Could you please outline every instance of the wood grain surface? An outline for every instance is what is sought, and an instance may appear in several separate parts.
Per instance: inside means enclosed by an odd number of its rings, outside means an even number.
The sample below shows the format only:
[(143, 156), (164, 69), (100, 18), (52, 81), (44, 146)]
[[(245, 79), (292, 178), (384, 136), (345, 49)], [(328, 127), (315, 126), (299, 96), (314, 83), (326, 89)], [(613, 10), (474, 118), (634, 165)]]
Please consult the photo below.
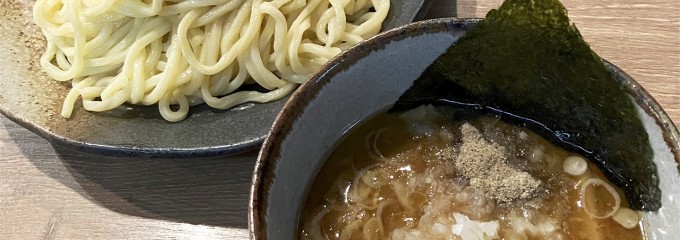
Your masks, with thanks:
[[(232, 157), (193, 159), (151, 159), (117, 158), (79, 153), (55, 146), (5, 118), (0, 116), (0, 239), (247, 239), (246, 210), (251, 173), (254, 165), (255, 152)], [(676, 123), (680, 122), (680, 0), (562, 0), (570, 12), (570, 16), (595, 51), (602, 57), (609, 60), (626, 71), (652, 94)], [(434, 0), (429, 17), (459, 16), (464, 17), (483, 17), (488, 10), (499, 5), (502, 0)]]

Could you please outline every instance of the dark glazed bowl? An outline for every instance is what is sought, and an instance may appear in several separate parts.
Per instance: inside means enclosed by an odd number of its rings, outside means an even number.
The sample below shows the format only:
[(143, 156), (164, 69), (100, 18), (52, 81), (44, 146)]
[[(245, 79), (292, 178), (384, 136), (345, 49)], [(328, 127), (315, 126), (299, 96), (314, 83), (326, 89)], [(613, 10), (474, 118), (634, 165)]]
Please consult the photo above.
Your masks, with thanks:
[[(161, 117), (156, 106), (125, 106), (108, 112), (96, 113), (84, 111), (78, 101), (71, 119), (64, 119), (59, 114), (62, 102), (71, 85), (52, 80), (41, 71), (38, 60), (45, 46), (44, 40), (37, 26), (33, 24), (31, 15), (32, 1), (11, 0), (0, 9), (0, 29), (3, 33), (0, 42), (0, 61), (2, 77), (0, 84), (0, 112), (12, 120), (52, 142), (73, 149), (97, 154), (152, 157), (194, 157), (233, 154), (258, 148), (266, 136), (277, 114), (287, 99), (263, 104), (248, 103), (229, 110), (217, 110), (209, 108), (205, 104), (191, 108), (189, 118), (177, 123), (169, 123)], [(389, 14), (383, 25), (383, 29), (390, 29), (422, 18), (432, 0), (392, 0)]]
[[(327, 155), (346, 132), (356, 123), (391, 106), (422, 72), (428, 66), (469, 28), (480, 20), (447, 18), (419, 22), (383, 33), (351, 49), (333, 60), (297, 91), (284, 106), (260, 152), (254, 173), (249, 213), (249, 231), (252, 239), (296, 239), (300, 213), (307, 196), (307, 192)], [(615, 79), (627, 90), (649, 135), (654, 153), (654, 161), (658, 168), (662, 195), (662, 208), (656, 212), (644, 212), (646, 233), (650, 239), (673, 239), (680, 234), (680, 229), (671, 226), (680, 226), (680, 172), (678, 166), (680, 159), (679, 133), (667, 115), (644, 89), (629, 76), (615, 66), (605, 61), (606, 68), (615, 75)]]

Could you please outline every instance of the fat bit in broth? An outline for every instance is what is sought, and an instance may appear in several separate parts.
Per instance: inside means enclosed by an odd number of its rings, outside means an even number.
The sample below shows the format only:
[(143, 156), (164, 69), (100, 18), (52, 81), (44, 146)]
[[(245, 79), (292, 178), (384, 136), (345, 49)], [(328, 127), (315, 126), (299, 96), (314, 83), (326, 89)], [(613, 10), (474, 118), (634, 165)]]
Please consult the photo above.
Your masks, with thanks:
[(313, 183), (303, 210), (299, 231), (300, 239), (520, 239), (643, 239), (639, 213), (630, 209), (624, 193), (608, 181), (597, 167), (579, 155), (560, 149), (527, 129), (505, 123), (495, 117), (485, 116), (467, 121), (452, 121), (440, 115), (434, 107), (427, 105), (400, 114), (386, 113), (380, 114), (352, 130), (330, 155)]

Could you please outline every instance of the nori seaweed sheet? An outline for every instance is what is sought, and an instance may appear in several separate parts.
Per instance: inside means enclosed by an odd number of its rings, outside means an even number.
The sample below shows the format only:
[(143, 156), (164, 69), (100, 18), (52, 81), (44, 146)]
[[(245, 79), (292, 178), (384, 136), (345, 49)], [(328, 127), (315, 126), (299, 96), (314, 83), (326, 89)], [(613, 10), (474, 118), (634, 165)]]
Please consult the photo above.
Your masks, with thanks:
[(630, 98), (583, 39), (576, 27), (570, 23), (565, 7), (558, 0), (506, 0), (500, 8), (488, 12), (486, 18), (475, 25), (430, 66), (406, 93), (398, 101), (392, 110), (397, 111), (408, 109), (424, 103), (446, 104), (494, 113), (511, 122), (520, 122), (560, 146), (587, 156), (602, 169), (608, 179), (624, 190), (632, 208), (638, 210), (654, 211), (661, 207), (659, 181), (648, 136)]

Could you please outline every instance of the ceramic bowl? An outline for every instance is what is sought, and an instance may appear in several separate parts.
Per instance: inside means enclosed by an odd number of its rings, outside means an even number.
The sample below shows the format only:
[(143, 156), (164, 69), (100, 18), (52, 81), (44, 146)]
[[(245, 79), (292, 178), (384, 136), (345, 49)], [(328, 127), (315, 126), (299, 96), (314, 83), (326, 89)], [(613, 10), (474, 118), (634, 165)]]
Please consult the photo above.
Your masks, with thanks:
[[(299, 89), (284, 106), (261, 150), (253, 177), (249, 215), (250, 234), (252, 239), (296, 239), (300, 212), (312, 182), (330, 152), (346, 132), (355, 124), (391, 106), (427, 66), (479, 20), (469, 19), (439, 19), (419, 22), (386, 32), (367, 41), (342, 54), (328, 64), (308, 82)], [(639, 84), (617, 67), (605, 61), (606, 67), (614, 74), (617, 81), (624, 86), (635, 105), (650, 139), (654, 153), (654, 161), (657, 165), (662, 193), (662, 209), (644, 214), (649, 239), (675, 239), (680, 233), (680, 201), (680, 176), (678, 165), (680, 158), (679, 134), (675, 126), (653, 98)]]

